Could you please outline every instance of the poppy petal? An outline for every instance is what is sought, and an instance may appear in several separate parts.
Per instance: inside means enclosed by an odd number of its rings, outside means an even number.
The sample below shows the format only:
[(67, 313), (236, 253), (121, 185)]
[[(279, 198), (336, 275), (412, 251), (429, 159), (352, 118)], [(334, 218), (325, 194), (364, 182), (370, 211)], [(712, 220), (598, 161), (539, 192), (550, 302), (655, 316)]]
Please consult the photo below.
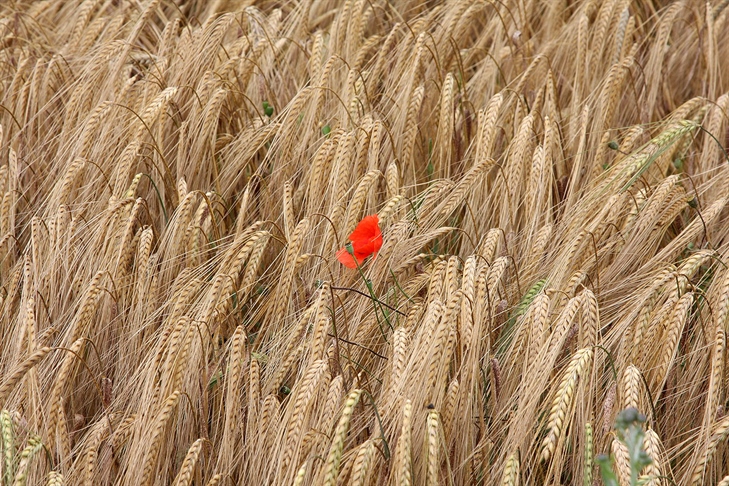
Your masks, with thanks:
[(352, 241), (352, 245), (355, 256), (359, 258), (365, 258), (373, 253), (373, 245), (369, 242), (362, 240)]
[(353, 255), (348, 252), (346, 247), (339, 250), (336, 254), (337, 259), (344, 265), (349, 268), (357, 268), (357, 263), (361, 264), (367, 256), (376, 255), (382, 246), (383, 242), (382, 235), (379, 225), (379, 219), (376, 214), (367, 216), (360, 221), (349, 237), (351, 244), (351, 249)]
[(382, 235), (379, 226), (379, 219), (377, 215), (371, 215), (362, 219), (350, 236), (354, 253), (359, 258), (364, 258), (377, 252), (382, 247)]
[(364, 257), (357, 256), (357, 260), (356, 264), (354, 257), (348, 252), (346, 248), (343, 248), (337, 251), (336, 256), (339, 261), (343, 265), (348, 268), (355, 269), (357, 268), (357, 264), (358, 262), (360, 264), (364, 261)]
[(380, 249), (376, 246), (377, 238), (371, 238), (368, 240), (361, 240), (356, 242), (352, 242), (354, 253), (358, 258), (365, 258), (377, 252)]
[(353, 242), (360, 241), (368, 241), (380, 233), (379, 224), (379, 219), (377, 215), (370, 215), (362, 219), (348, 238)]
[(378, 227), (378, 232), (374, 238), (372, 242), (373, 246), (373, 253), (377, 254), (381, 248), (383, 244), (383, 239), (382, 234), (379, 230), (379, 228)]

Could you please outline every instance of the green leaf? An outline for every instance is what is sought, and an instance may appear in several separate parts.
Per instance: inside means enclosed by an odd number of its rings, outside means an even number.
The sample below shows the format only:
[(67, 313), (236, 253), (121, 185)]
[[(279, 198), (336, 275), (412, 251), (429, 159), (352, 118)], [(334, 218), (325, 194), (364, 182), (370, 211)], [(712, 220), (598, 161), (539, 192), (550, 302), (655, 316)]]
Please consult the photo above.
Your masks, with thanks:
[(218, 371), (212, 376), (208, 384), (208, 388), (211, 389), (215, 387), (222, 378), (222, 371)]
[(619, 482), (617, 477), (615, 473), (612, 468), (612, 459), (604, 454), (599, 454), (595, 459), (595, 461), (598, 465), (600, 469), (600, 473), (605, 486), (619, 486)]

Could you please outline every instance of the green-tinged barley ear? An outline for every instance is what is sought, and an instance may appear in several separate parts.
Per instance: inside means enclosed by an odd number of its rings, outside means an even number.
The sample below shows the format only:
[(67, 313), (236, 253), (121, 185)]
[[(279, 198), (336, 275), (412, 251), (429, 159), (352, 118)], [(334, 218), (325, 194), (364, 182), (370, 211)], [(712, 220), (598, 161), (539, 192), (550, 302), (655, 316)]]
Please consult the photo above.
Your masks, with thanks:
[(294, 479), (293, 486), (299, 486), (304, 483), (303, 482), (305, 478), (305, 475), (307, 467), (307, 463), (305, 462), (299, 469)]
[(700, 126), (694, 122), (687, 120), (682, 120), (662, 132), (648, 143), (645, 148), (646, 152), (636, 157), (635, 162), (630, 165), (629, 170), (634, 173), (630, 180), (625, 184), (621, 190), (623, 192), (630, 188), (655, 161), (678, 140), (683, 136)]
[(127, 191), (123, 194), (122, 199), (133, 198), (136, 192), (137, 187), (138, 187), (142, 177), (144, 173), (137, 173), (134, 177)]
[(21, 453), (16, 475), (15, 476), (14, 486), (25, 486), (27, 481), (28, 468), (33, 457), (44, 446), (39, 436), (33, 436), (28, 439), (27, 445)]
[(519, 486), (520, 470), (520, 455), (518, 447), (515, 452), (510, 455), (504, 468), (501, 484), (503, 486)]
[(0, 413), (0, 434), (2, 437), (2, 442), (3, 458), (2, 456), (4, 475), (4, 481), (6, 485), (12, 484), (14, 478), (15, 468), (15, 449), (12, 419), (8, 410), (4, 409)]
[(207, 486), (218, 486), (220, 483), (222, 479), (222, 474), (218, 473), (211, 477), (211, 478), (207, 484)]
[(65, 481), (64, 477), (62, 474), (55, 471), (52, 471), (48, 474), (46, 486), (65, 486)]
[(535, 298), (542, 290), (547, 283), (547, 279), (541, 279), (536, 281), (528, 291), (524, 295), (516, 308), (512, 313), (509, 319), (509, 323), (512, 324), (519, 317), (525, 314), (527, 310), (531, 305)]
[(585, 453), (583, 475), (583, 486), (592, 486), (593, 480), (593, 460), (594, 454), (593, 431), (591, 423), (587, 422), (585, 425)]
[(354, 389), (347, 398), (340, 419), (336, 428), (334, 436), (325, 465), (323, 486), (335, 486), (341, 463), (343, 450), (352, 415), (362, 393), (362, 389)]

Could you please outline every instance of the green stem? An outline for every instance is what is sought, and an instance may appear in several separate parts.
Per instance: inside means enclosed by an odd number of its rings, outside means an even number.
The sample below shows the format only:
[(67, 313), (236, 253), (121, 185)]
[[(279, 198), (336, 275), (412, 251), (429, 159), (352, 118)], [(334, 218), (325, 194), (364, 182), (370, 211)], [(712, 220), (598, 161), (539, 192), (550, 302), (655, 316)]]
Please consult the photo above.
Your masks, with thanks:
[(389, 344), (377, 312), (378, 307), (384, 318), (391, 330), (395, 329), (394, 328), (390, 321), (388, 316), (379, 300), (376, 296), (370, 280), (366, 278), (358, 261), (354, 253), (353, 248), (351, 243), (347, 243), (345, 247), (348, 253), (352, 256), (358, 271), (368, 290), (373, 303), (376, 318), (384, 340)]

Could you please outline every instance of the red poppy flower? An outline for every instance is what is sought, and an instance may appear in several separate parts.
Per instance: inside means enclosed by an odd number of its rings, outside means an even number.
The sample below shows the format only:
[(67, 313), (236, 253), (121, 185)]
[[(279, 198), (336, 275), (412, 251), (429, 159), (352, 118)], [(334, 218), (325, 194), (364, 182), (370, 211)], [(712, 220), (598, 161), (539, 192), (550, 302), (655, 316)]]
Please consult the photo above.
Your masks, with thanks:
[(354, 256), (348, 252), (346, 247), (339, 250), (336, 254), (337, 259), (345, 266), (352, 269), (357, 268), (357, 264), (361, 265), (365, 258), (371, 255), (376, 255), (382, 246), (383, 242), (382, 234), (379, 225), (379, 219), (377, 215), (370, 215), (362, 219), (349, 237), (353, 250)]

